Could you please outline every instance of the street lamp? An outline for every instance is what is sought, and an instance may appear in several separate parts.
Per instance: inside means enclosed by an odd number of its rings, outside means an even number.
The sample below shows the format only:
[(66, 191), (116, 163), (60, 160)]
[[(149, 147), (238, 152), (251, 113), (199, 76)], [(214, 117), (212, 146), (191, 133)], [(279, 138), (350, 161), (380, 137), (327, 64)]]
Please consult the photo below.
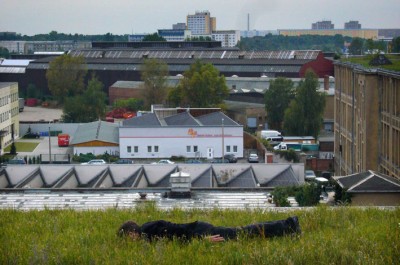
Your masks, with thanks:
[(224, 120), (222, 117), (222, 163), (224, 163)]

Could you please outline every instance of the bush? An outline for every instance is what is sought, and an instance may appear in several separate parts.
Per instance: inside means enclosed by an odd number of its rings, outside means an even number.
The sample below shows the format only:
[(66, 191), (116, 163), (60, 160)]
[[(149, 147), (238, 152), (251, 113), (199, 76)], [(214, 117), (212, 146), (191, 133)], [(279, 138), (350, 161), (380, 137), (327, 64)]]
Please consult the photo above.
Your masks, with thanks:
[(320, 200), (321, 188), (321, 186), (316, 184), (317, 183), (307, 183), (298, 188), (295, 194), (295, 198), (299, 205), (300, 206), (314, 206), (318, 204)]
[(16, 155), (17, 154), (17, 150), (14, 142), (12, 142), (10, 150), (10, 154), (12, 155)]
[(276, 187), (271, 193), (273, 197), (274, 203), (279, 207), (290, 207), (290, 204), (288, 200), (289, 195), (289, 191), (287, 187)]
[(343, 189), (339, 184), (335, 183), (334, 188), (335, 195), (334, 193), (334, 195), (335, 203), (340, 204), (350, 204), (351, 202), (351, 194), (347, 193), (347, 190)]
[(290, 150), (275, 150), (275, 154), (276, 153), (280, 155), (280, 157), (284, 157), (287, 161), (295, 163), (297, 163), (301, 160), (300, 159), (297, 153), (292, 149), (288, 149)]

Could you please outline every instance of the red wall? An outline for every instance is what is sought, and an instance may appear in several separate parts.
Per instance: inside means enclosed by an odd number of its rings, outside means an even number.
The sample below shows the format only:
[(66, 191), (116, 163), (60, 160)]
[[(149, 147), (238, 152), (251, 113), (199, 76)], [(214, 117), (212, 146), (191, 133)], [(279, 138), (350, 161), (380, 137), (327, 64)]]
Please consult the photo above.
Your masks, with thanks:
[(311, 68), (317, 75), (320, 78), (324, 78), (326, 74), (327, 75), (330, 76), (334, 76), (334, 68), (333, 61), (325, 58), (322, 52), (320, 52), (316, 60), (307, 63), (302, 66), (299, 73), (300, 77), (300, 78), (304, 78), (306, 71)]

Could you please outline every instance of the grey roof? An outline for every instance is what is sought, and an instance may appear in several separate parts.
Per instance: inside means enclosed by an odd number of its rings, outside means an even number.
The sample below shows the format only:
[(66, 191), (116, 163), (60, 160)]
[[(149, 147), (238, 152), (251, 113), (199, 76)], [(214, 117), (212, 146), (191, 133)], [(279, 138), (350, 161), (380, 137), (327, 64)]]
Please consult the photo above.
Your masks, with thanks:
[(141, 84), (142, 85), (145, 83), (141, 81), (118, 81), (111, 85), (111, 87), (116, 88), (124, 88), (128, 89), (135, 88), (141, 88)]
[(7, 192), (18, 191), (22, 189), (50, 189), (54, 190), (67, 189), (78, 189), (83, 188), (88, 189), (138, 188), (142, 189), (157, 188), (169, 189), (170, 185), (170, 175), (177, 172), (185, 172), (190, 174), (193, 188), (214, 188), (223, 187), (248, 188), (253, 189), (258, 187), (271, 188), (278, 186), (297, 185), (304, 181), (299, 171), (294, 170), (291, 164), (263, 164), (255, 165), (237, 163), (239, 164), (174, 164), (170, 165), (148, 164), (121, 165), (117, 164), (95, 165), (27, 165), (23, 166), (11, 165), (0, 169), (0, 190), (7, 190)]
[(398, 179), (370, 170), (365, 172), (353, 174), (348, 176), (334, 177), (334, 178), (342, 188), (346, 188), (349, 193), (368, 192), (393, 192), (400, 193), (400, 182)]
[(230, 118), (222, 112), (215, 112), (207, 114), (197, 117), (197, 119), (202, 125), (207, 126), (222, 126), (222, 118), (223, 120), (223, 125), (226, 126), (239, 126), (239, 124)]
[(187, 112), (183, 112), (172, 116), (166, 117), (164, 119), (167, 125), (174, 126), (199, 126), (199, 124), (194, 117)]
[(161, 126), (160, 122), (158, 118), (155, 113), (148, 113), (141, 116), (134, 117), (130, 119), (127, 119), (123, 121), (123, 126), (142, 127), (148, 127)]
[(79, 125), (77, 129), (71, 142), (71, 145), (86, 143), (92, 141), (99, 141), (117, 144), (119, 143), (118, 125), (117, 124), (101, 121), (98, 121)]
[(172, 59), (170, 58), (183, 59), (193, 58), (200, 59), (259, 59), (282, 60), (315, 60), (321, 51), (316, 50), (298, 50), (276, 51), (244, 51), (236, 50), (214, 49), (200, 49), (196, 50), (190, 49), (166, 49), (164, 48), (159, 50), (155, 49), (117, 49), (119, 48), (111, 49), (97, 49), (94, 48), (90, 49), (73, 50), (69, 54), (73, 56), (82, 56), (86, 58), (110, 58), (114, 59), (129, 58), (143, 58)]
[[(188, 111), (178, 113), (178, 109), (159, 109), (154, 111), (156, 112), (146, 114), (123, 121), (123, 126), (142, 127), (167, 126), (222, 126), (222, 119), (224, 119), (224, 126), (240, 126), (239, 124), (220, 111), (213, 112), (195, 117)], [(164, 114), (168, 112), (168, 115)]]

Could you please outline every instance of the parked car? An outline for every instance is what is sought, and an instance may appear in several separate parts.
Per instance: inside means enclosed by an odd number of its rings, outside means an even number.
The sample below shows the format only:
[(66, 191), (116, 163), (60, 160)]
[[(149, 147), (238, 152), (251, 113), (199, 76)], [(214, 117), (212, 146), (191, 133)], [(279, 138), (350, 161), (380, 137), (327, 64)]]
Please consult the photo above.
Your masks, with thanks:
[(248, 160), (249, 163), (257, 163), (259, 162), (259, 158), (257, 154), (253, 153), (249, 155)]
[(159, 160), (158, 162), (154, 162), (151, 164), (174, 164), (176, 163), (167, 159), (161, 159), (163, 160)]
[(316, 175), (314, 171), (312, 170), (305, 170), (305, 180), (307, 181), (311, 181), (316, 179)]
[(106, 162), (102, 159), (95, 159), (84, 163), (80, 163), (83, 165), (99, 165), (106, 164)]
[(236, 163), (237, 161), (237, 159), (235, 155), (233, 154), (227, 154), (225, 155), (224, 156), (224, 160), (230, 163)]
[(134, 162), (133, 160), (127, 159), (119, 159), (112, 164), (133, 164)]

